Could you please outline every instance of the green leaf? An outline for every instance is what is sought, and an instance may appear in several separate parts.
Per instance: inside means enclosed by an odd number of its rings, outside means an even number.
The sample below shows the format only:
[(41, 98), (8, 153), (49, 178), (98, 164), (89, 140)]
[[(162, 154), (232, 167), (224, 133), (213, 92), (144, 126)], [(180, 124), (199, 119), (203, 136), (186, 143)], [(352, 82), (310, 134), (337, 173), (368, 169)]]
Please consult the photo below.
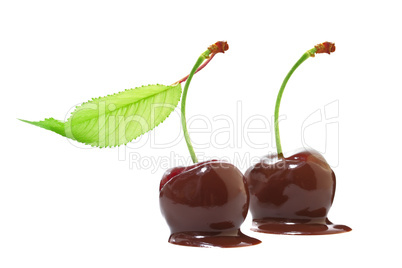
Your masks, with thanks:
[(20, 121), (28, 123), (36, 126), (41, 127), (45, 129), (50, 130), (59, 134), (63, 136), (65, 136), (65, 129), (64, 122), (57, 120), (53, 118), (48, 118), (44, 120), (36, 122), (29, 121), (27, 120), (19, 119)]
[(25, 120), (20, 120), (55, 132), (61, 135), (86, 144), (99, 147), (111, 147), (126, 144), (134, 139), (156, 127), (167, 118), (177, 105), (181, 96), (181, 84), (171, 86), (159, 85), (150, 85), (127, 90), (109, 96), (97, 98), (77, 106), (75, 110), (68, 119), (64, 122), (50, 118), (37, 122), (33, 122)]

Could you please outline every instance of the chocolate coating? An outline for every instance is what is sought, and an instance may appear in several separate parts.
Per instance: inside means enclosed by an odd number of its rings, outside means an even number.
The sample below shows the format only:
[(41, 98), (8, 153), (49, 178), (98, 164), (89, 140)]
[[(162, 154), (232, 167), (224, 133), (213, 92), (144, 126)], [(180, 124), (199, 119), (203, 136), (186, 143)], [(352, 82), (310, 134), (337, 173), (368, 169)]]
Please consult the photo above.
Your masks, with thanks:
[(326, 218), (334, 199), (336, 184), (335, 174), (325, 160), (318, 152), (312, 151), (302, 151), (287, 158), (279, 158), (276, 156), (269, 156), (262, 159), (259, 163), (248, 169), (245, 175), (248, 185), (250, 193), (250, 208), (253, 218), (253, 231), (281, 234), (327, 234), (351, 231), (349, 227), (341, 225), (334, 225)]
[(246, 236), (240, 232), (240, 227), (247, 215), (249, 203), (249, 194), (243, 174), (232, 164), (218, 161), (208, 161), (188, 167), (178, 167), (168, 170), (164, 175), (161, 181), (160, 192), (160, 205), (161, 211), (167, 222), (171, 231), (169, 242), (182, 245), (206, 247), (233, 247), (251, 245), (259, 243), (261, 241)]

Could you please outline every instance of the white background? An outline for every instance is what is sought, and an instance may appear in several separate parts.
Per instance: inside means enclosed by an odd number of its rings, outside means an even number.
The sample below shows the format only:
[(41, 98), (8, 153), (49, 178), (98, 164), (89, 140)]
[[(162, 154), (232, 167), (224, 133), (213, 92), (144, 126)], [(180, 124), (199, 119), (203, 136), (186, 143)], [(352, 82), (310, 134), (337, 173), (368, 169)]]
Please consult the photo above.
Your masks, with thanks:
[[(400, 263), (401, 186), (400, 163), (400, 114), (402, 21), (398, 1), (274, 1), (216, 1), (2, 1), (0, 8), (0, 75), (1, 101), (0, 267), (156, 267), (264, 267), (345, 267), (369, 265), (395, 267)], [(228, 115), (237, 124), (235, 133), (242, 133), (246, 119), (258, 115), (271, 120), (277, 91), (288, 70), (305, 51), (324, 41), (334, 41), (338, 47), (333, 55), (320, 55), (305, 62), (291, 79), (283, 97), (280, 114), (287, 117), (281, 123), (282, 145), (285, 152), (308, 144), (323, 152), (337, 175), (337, 193), (329, 217), (334, 223), (345, 224), (353, 228), (351, 233), (326, 236), (283, 236), (259, 234), (249, 231), (251, 218), (249, 214), (242, 228), (244, 233), (261, 239), (264, 243), (253, 247), (234, 249), (204, 249), (175, 246), (168, 243), (169, 230), (159, 210), (158, 195), (159, 181), (166, 168), (181, 164), (173, 161), (165, 166), (151, 166), (145, 161), (131, 161), (135, 155), (145, 159), (170, 159), (171, 152), (188, 158), (188, 152), (183, 139), (168, 148), (155, 148), (151, 140), (170, 141), (180, 135), (179, 117), (176, 112), (155, 130), (143, 136), (141, 147), (135, 142), (124, 148), (98, 149), (80, 145), (51, 132), (21, 122), (16, 119), (38, 120), (51, 117), (64, 120), (73, 106), (89, 99), (142, 85), (155, 83), (170, 84), (187, 74), (200, 54), (211, 44), (219, 40), (227, 40), (230, 46), (228, 53), (218, 55), (204, 70), (195, 76), (187, 98), (187, 117), (202, 115), (211, 121), (212, 131), (225, 124), (213, 119), (218, 115)], [(225, 157), (233, 163), (236, 155), (263, 156), (272, 150), (272, 132), (244, 135), (231, 146), (195, 148), (200, 158)], [(302, 124), (311, 114), (334, 102), (339, 104), (339, 116), (331, 120), (334, 124), (319, 123), (306, 130), (304, 144), (301, 138)], [(207, 141), (212, 133), (192, 134), (193, 141)], [(236, 116), (239, 101), (241, 105), (242, 124)], [(251, 163), (237, 165), (244, 172)], [(253, 127), (264, 127), (257, 120)]]

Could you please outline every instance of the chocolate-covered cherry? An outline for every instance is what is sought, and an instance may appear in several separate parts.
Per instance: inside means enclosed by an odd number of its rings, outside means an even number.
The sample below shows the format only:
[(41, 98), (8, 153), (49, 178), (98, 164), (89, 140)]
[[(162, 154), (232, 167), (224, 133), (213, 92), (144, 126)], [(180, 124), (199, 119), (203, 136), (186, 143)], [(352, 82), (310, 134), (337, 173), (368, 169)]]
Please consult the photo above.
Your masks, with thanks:
[(243, 174), (232, 164), (215, 160), (200, 163), (187, 167), (178, 167), (168, 170), (162, 178), (160, 186), (160, 208), (171, 230), (170, 243), (191, 246), (209, 247), (213, 246), (226, 247), (233, 247), (257, 244), (258, 240), (247, 236), (241, 233), (240, 227), (247, 215), (249, 204), (249, 194)]
[(336, 184), (335, 174), (322, 155), (315, 151), (302, 151), (287, 157), (283, 157), (279, 134), (278, 118), (280, 101), (287, 82), (294, 71), (302, 62), (318, 53), (329, 53), (335, 51), (335, 44), (325, 42), (306, 52), (302, 57), (293, 67), (286, 77), (279, 92), (275, 108), (275, 130), (277, 150), (277, 154), (265, 157), (257, 164), (249, 168), (245, 174), (250, 193), (250, 209), (253, 219), (253, 225), (252, 230), (260, 232), (283, 234), (330, 234), (351, 231), (349, 227), (342, 225), (335, 225), (328, 220), (327, 215), (334, 199)]
[(187, 167), (175, 167), (165, 172), (160, 183), (160, 206), (162, 214), (165, 218), (171, 230), (169, 242), (175, 244), (188, 246), (207, 247), (234, 247), (254, 245), (260, 243), (260, 241), (242, 234), (240, 228), (246, 217), (249, 205), (249, 194), (243, 174), (232, 164), (225, 162), (213, 160), (199, 163), (189, 137), (186, 124), (185, 111), (186, 97), (190, 81), (197, 70), (205, 59), (210, 58), (217, 52), (224, 52), (228, 47), (226, 42), (218, 42), (200, 56), (187, 79), (183, 92), (181, 107), (182, 125), (185, 139), (192, 159), (195, 164)]
[(301, 151), (289, 157), (284, 157), (278, 158), (277, 155), (264, 157), (259, 163), (248, 169), (245, 175), (249, 188), (251, 197), (250, 202), (250, 208), (253, 218), (253, 225), (252, 230), (262, 232), (285, 234), (326, 234), (350, 231), (349, 227), (342, 225), (334, 225), (328, 220), (327, 215), (334, 199), (336, 184), (335, 174), (322, 156), (317, 152), (305, 151)]

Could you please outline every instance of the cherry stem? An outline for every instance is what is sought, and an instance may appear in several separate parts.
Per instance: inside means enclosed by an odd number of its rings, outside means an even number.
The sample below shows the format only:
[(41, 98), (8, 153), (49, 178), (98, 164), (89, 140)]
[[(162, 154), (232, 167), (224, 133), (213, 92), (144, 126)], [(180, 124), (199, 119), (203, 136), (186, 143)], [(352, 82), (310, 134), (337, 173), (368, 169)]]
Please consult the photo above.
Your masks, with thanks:
[[(186, 81), (183, 91), (182, 99), (181, 104), (181, 120), (183, 132), (188, 149), (192, 159), (193, 163), (197, 163), (198, 161), (193, 148), (189, 135), (186, 122), (185, 110), (187, 94), (190, 83), (195, 73), (199, 71), (207, 65), (214, 55), (220, 52), (224, 53), (228, 48), (227, 42), (221, 41), (210, 46), (205, 52), (200, 55), (192, 69), (189, 75), (174, 84), (180, 83)], [(207, 60), (202, 66), (201, 64), (207, 59)]]
[(330, 53), (335, 51), (335, 43), (325, 42), (315, 46), (315, 47), (305, 52), (302, 56), (294, 65), (288, 73), (285, 78), (281, 86), (277, 96), (275, 108), (274, 119), (275, 135), (277, 151), (278, 158), (283, 158), (283, 153), (280, 139), (279, 126), (279, 112), (280, 104), (284, 90), (288, 81), (294, 72), (303, 62), (309, 58), (314, 56), (319, 53), (326, 53), (330, 54)]

